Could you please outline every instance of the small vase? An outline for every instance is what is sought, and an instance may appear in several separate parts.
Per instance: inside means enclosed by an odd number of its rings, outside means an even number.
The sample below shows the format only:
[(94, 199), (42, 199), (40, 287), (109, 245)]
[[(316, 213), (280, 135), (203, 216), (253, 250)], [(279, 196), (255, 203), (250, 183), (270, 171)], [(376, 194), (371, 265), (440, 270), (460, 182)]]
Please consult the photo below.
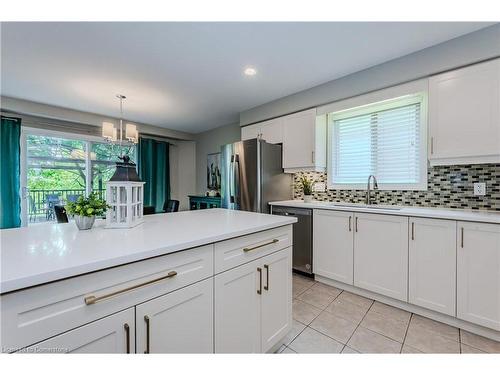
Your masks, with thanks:
[(304, 195), (304, 203), (311, 203), (313, 200), (313, 196), (311, 195)]
[(93, 225), (95, 220), (95, 216), (89, 216), (91, 217), (83, 216), (76, 215), (74, 216), (75, 222), (79, 230), (87, 230), (91, 229)]

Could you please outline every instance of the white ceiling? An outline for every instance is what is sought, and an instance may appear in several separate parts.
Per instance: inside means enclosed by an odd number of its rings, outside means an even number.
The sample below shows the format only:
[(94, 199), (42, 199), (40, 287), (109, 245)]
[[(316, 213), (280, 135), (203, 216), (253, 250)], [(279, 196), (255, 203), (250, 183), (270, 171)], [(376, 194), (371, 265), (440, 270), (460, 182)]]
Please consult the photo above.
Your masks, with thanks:
[[(111, 116), (118, 116), (118, 104), (115, 94), (122, 93), (128, 97), (125, 106), (125, 117), (131, 120), (194, 133), (238, 121), (239, 112), (282, 97), (445, 41), (490, 25), (485, 23), (208, 23), (166, 23), (3, 23), (1, 33), (1, 94), (7, 96)], [(259, 73), (253, 77), (244, 76), (242, 70), (249, 65), (256, 67)]]

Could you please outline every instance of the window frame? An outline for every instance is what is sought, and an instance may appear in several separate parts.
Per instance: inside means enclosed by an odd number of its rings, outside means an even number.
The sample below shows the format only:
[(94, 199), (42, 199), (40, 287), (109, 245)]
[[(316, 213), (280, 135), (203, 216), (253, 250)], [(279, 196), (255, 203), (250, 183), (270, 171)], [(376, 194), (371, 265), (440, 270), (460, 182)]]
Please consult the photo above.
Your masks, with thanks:
[(375, 102), (331, 112), (327, 114), (327, 186), (328, 190), (366, 190), (368, 184), (364, 183), (335, 183), (333, 180), (334, 173), (333, 172), (334, 165), (332, 157), (334, 152), (334, 121), (338, 120), (386, 110), (416, 103), (420, 103), (419, 148), (419, 183), (413, 183), (396, 184), (388, 183), (378, 183), (378, 190), (400, 190), (423, 191), (428, 190), (428, 159), (427, 155), (428, 145), (427, 135), (428, 131), (427, 111), (428, 93), (423, 91)]

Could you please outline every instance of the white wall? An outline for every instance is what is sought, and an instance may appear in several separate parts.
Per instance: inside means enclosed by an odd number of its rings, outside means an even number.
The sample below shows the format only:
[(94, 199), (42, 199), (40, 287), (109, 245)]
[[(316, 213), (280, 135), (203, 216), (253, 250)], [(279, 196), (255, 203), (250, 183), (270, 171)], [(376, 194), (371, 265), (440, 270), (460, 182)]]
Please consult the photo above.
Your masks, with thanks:
[(175, 199), (180, 201), (180, 210), (189, 210), (189, 202), (188, 195), (192, 195), (196, 194), (196, 145), (194, 141), (178, 141), (170, 147), (170, 169), (171, 199)]
[(241, 133), (239, 124), (232, 124), (213, 129), (202, 133), (196, 134), (196, 194), (204, 195), (207, 189), (206, 182), (207, 154), (219, 152), (222, 145), (235, 142), (241, 140)]

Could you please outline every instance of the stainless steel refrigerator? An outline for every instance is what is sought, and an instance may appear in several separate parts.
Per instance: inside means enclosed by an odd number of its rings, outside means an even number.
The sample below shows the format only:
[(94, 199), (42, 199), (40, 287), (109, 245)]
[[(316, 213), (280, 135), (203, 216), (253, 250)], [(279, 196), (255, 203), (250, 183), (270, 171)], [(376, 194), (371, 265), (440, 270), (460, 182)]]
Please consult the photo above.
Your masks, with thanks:
[(292, 199), (292, 175), (283, 173), (282, 162), (282, 149), (281, 145), (270, 144), (258, 139), (252, 139), (225, 145), (221, 147), (221, 203), (223, 208), (264, 213), (269, 213), (268, 202)]

